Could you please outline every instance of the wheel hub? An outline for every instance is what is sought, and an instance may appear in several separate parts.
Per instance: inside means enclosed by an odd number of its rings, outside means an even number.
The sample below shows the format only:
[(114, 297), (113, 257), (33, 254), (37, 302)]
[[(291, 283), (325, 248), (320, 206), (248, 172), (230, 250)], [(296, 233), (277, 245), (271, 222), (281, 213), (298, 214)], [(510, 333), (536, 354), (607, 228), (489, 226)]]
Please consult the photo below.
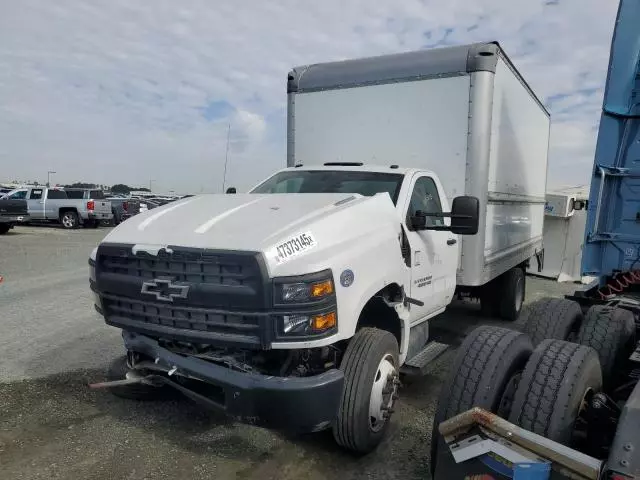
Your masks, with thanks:
[(379, 431), (390, 417), (393, 412), (393, 406), (398, 396), (397, 392), (399, 381), (398, 375), (392, 355), (385, 355), (379, 363), (374, 379), (371, 392), (369, 410), (369, 420), (370, 428), (374, 431)]

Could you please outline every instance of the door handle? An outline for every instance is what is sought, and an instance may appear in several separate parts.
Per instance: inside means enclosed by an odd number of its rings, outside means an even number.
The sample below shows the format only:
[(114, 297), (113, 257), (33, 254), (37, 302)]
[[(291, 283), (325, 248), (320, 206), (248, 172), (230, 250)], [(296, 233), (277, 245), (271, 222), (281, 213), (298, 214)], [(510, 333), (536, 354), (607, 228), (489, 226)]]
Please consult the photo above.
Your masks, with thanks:
[(447, 240), (447, 245), (452, 246), (450, 245), (455, 245), (457, 242), (458, 241), (454, 238), (451, 238)]

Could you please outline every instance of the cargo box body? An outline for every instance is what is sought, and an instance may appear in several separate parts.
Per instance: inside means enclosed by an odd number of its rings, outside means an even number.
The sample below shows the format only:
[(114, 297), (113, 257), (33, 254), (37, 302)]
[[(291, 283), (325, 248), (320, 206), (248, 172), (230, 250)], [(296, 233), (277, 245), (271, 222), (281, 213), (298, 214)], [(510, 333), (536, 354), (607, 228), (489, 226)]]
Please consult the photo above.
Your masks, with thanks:
[(337, 161), (416, 168), (434, 171), (440, 177), (450, 201), (458, 195), (473, 195), (481, 200), (480, 232), (476, 235), (463, 237), (458, 272), (458, 284), (462, 286), (482, 285), (513, 267), (529, 259), (542, 249), (542, 242), (550, 116), (496, 42), (452, 47), (299, 67), (290, 72), (288, 80), (288, 167), (299, 163), (308, 166)]

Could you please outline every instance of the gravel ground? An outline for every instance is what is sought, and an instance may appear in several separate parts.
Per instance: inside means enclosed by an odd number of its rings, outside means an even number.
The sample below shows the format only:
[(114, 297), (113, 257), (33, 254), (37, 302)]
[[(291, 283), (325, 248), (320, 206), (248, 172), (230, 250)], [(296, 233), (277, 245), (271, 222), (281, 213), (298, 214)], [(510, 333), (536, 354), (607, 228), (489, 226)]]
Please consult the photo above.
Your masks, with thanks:
[[(195, 479), (206, 478), (271, 479), (321, 479), (338, 477), (344, 479), (428, 479), (428, 455), (432, 420), (438, 391), (454, 354), (453, 347), (431, 366), (427, 376), (404, 387), (387, 439), (374, 454), (359, 458), (335, 447), (330, 432), (291, 438), (266, 430), (234, 423), (215, 413), (205, 412), (185, 399), (143, 403), (118, 399), (105, 391), (89, 391), (87, 383), (103, 379), (107, 363), (123, 352), (118, 330), (107, 327), (93, 309), (88, 286), (87, 260), (91, 250), (109, 229), (67, 231), (49, 227), (18, 227), (0, 238), (0, 274), (5, 278), (0, 287), (0, 455), (0, 470), (2, 479)], [(434, 336), (455, 346), (476, 324), (489, 322), (477, 316), (474, 305), (454, 306), (446, 315), (432, 322)], [(572, 287), (529, 277), (527, 299), (572, 291)]]

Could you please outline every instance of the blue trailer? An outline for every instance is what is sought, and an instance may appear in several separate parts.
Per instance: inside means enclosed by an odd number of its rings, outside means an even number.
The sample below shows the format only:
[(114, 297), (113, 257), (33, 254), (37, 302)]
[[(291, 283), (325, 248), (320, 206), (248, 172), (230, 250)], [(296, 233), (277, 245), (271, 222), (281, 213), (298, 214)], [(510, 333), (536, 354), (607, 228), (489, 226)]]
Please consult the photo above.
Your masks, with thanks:
[(459, 349), (440, 396), (434, 422), (431, 452), (431, 472), (436, 479), (478, 478), (623, 479), (640, 478), (640, 272), (640, 0), (620, 0), (613, 37), (588, 203), (587, 214), (582, 261), (582, 273), (597, 278), (594, 283), (564, 298), (545, 298), (532, 303), (521, 313), (522, 331), (489, 326), (479, 327), (468, 336)]

